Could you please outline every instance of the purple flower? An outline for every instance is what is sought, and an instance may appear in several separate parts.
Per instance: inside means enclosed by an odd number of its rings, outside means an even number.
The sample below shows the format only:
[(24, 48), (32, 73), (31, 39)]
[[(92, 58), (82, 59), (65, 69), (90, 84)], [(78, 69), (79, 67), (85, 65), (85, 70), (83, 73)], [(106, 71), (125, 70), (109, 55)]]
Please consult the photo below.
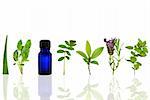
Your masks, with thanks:
[(115, 39), (112, 39), (107, 41), (105, 37), (104, 42), (106, 42), (106, 44), (109, 55), (113, 55), (114, 53), (114, 49), (115, 51), (114, 47), (115, 43)]

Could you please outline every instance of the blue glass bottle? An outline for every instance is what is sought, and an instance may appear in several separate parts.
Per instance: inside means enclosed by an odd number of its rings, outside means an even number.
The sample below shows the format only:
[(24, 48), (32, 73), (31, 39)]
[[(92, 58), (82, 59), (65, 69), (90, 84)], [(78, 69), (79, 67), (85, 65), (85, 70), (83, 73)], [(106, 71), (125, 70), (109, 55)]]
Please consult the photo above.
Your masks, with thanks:
[(40, 43), (40, 49), (41, 49), (38, 56), (38, 71), (39, 75), (48, 75), (52, 74), (52, 54), (50, 52), (50, 41), (48, 40), (41, 40)]

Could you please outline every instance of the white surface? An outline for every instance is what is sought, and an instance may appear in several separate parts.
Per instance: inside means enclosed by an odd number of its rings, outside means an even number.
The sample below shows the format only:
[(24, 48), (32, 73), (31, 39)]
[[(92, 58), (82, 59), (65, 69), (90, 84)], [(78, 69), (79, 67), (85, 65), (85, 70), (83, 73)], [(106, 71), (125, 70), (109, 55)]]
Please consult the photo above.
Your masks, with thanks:
[[(0, 55), (0, 64), (2, 65), (3, 54), (5, 39), (6, 34), (8, 34), (8, 54), (9, 72), (10, 72), (8, 80), (7, 96), (7, 100), (15, 100), (14, 91), (16, 84), (19, 84), (21, 80), (19, 77), (19, 71), (17, 66), (13, 66), (13, 61), (12, 56), (13, 52), (16, 48), (16, 45), (19, 39), (23, 39), (23, 42), (30, 38), (32, 41), (32, 46), (30, 55), (29, 62), (25, 64), (24, 69), (24, 74), (22, 79), (23, 85), (17, 85), (18, 86), (29, 92), (25, 96), (30, 98), (24, 100), (40, 100), (40, 97), (38, 95), (38, 68), (37, 57), (39, 50), (39, 41), (42, 39), (48, 39), (52, 41), (52, 46), (51, 51), (53, 55), (53, 62), (52, 91), (51, 100), (59, 100), (58, 96), (65, 95), (58, 90), (58, 87), (63, 87), (71, 93), (70, 98), (74, 98), (74, 100), (87, 100), (85, 99), (76, 97), (83, 91), (83, 89), (88, 83), (89, 75), (88, 77), (87, 65), (83, 62), (81, 57), (74, 52), (73, 52), (71, 60), (67, 62), (67, 67), (65, 79), (62, 75), (63, 62), (57, 62), (57, 58), (61, 56), (56, 53), (58, 44), (62, 43), (64, 40), (73, 39), (77, 40), (78, 45), (75, 50), (85, 50), (85, 41), (89, 40), (93, 48), (101, 46), (106, 46), (102, 39), (106, 38), (117, 37), (121, 39), (125, 46), (130, 44), (133, 45), (136, 43), (138, 38), (140, 38), (147, 41), (150, 48), (150, 41), (149, 37), (150, 29), (150, 0), (73, 0), (23, 0), (1, 0), (0, 3), (0, 46), (1, 50)], [(100, 65), (98, 66), (93, 65), (91, 68), (92, 74), (90, 78), (90, 84), (98, 84), (99, 86), (95, 88), (100, 93), (104, 100), (127, 100), (130, 96), (130, 91), (126, 88), (133, 84), (132, 80), (134, 79), (133, 74), (132, 65), (124, 60), (130, 56), (127, 50), (123, 48), (122, 55), (123, 59), (117, 71), (116, 70), (114, 81), (113, 80), (108, 62), (108, 57), (106, 47), (105, 47), (104, 51), (98, 59)], [(146, 92), (147, 96), (150, 96), (150, 85), (150, 66), (150, 53), (147, 58), (141, 59), (143, 65), (142, 66), (139, 71), (136, 72), (136, 77), (142, 84), (139, 90)], [(5, 100), (3, 97), (4, 92), (3, 89), (3, 76), (1, 73), (0, 77), (0, 100)], [(112, 99), (112, 91), (114, 93), (119, 91), (120, 93), (121, 99)], [(2, 73), (2, 67), (0, 68)], [(92, 98), (91, 100), (97, 100)], [(109, 84), (115, 82), (111, 85)], [(143, 100), (143, 98), (138, 100)]]

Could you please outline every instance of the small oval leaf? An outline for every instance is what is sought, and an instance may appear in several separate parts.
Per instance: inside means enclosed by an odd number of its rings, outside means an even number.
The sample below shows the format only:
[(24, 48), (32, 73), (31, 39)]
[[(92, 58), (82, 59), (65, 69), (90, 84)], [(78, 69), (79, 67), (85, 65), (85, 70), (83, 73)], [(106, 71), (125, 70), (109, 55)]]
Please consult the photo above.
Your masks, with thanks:
[(18, 51), (16, 49), (13, 55), (14, 61), (18, 61)]
[(93, 61), (90, 63), (98, 65), (100, 64), (96, 61)]
[(61, 57), (57, 60), (60, 61), (61, 61), (65, 58), (63, 57)]
[(17, 45), (17, 49), (20, 50), (22, 50), (22, 40), (20, 40)]
[(133, 49), (133, 46), (126, 46), (127, 49)]
[(64, 53), (64, 50), (58, 50), (57, 53)]

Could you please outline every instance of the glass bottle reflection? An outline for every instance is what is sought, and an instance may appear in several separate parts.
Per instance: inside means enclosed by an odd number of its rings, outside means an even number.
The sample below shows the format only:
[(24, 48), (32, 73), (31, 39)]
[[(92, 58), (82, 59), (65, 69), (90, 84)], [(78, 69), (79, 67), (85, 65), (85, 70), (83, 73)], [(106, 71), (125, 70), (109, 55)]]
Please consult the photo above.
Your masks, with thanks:
[(128, 99), (131, 100), (148, 100), (148, 97), (146, 92), (140, 88), (142, 85), (142, 84), (138, 79), (134, 78), (132, 81), (132, 83), (127, 89), (129, 90), (130, 96)]
[(7, 90), (8, 85), (9, 75), (3, 75), (3, 99), (6, 100), (7, 100), (7, 96), (8, 90), (7, 92), (8, 88)]
[(113, 76), (112, 80), (110, 81), (109, 88), (109, 92), (107, 100), (121, 100), (120, 89), (119, 83), (117, 79)]
[(14, 97), (18, 100), (30, 100), (29, 96), (28, 87), (25, 86), (23, 81), (22, 76), (20, 76), (18, 82), (13, 85), (15, 85), (13, 91)]
[(50, 100), (50, 96), (52, 95), (52, 76), (47, 75), (49, 76), (41, 76), (41, 74), (38, 78), (38, 95), (40, 96), (40, 100)]
[(76, 97), (81, 98), (85, 98), (81, 100), (103, 100), (103, 97), (102, 96), (97, 89), (99, 85), (97, 84), (92, 84), (91, 86), (90, 79), (90, 75), (88, 81), (88, 82), (86, 86), (84, 87), (82, 92)]
[(58, 87), (59, 94), (57, 96), (58, 99), (61, 100), (74, 100), (76, 99), (72, 98), (72, 94), (70, 89), (67, 87), (65, 75), (63, 78), (62, 84), (63, 85)]

